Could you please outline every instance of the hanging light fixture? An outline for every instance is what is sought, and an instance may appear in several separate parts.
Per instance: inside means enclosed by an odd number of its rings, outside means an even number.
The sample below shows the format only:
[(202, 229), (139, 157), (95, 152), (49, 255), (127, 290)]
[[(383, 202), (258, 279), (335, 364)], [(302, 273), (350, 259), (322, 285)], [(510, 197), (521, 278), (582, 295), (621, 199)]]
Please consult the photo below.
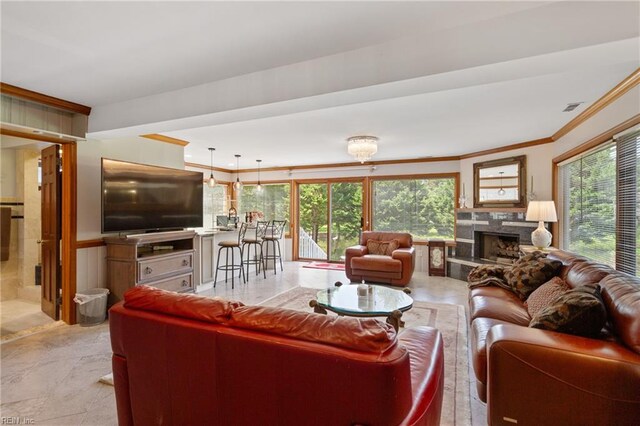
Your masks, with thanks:
[(373, 136), (355, 136), (347, 138), (348, 146), (348, 153), (354, 156), (359, 161), (363, 163), (370, 160), (372, 156), (377, 152), (377, 146), (378, 138)]
[(210, 164), (211, 168), (210, 172), (210, 176), (207, 182), (207, 185), (211, 188), (213, 187), (217, 184), (213, 175), (213, 163), (214, 165), (213, 157), (215, 149), (216, 148), (209, 148), (211, 160)]
[(505, 195), (506, 191), (504, 190), (503, 185), (502, 176), (504, 172), (502, 170), (500, 173), (499, 171), (500, 177), (500, 188), (498, 191), (498, 195), (501, 196)]
[(259, 159), (255, 161), (258, 163), (258, 183), (256, 187), (256, 189), (259, 193), (260, 192), (262, 191), (262, 187), (260, 179), (260, 168), (262, 160)]
[(242, 189), (243, 185), (242, 184), (240, 181), (239, 176), (239, 158), (242, 156), (238, 154), (235, 155), (236, 159), (236, 175), (237, 173), (236, 181), (233, 185), (233, 188), (237, 191), (243, 190)]

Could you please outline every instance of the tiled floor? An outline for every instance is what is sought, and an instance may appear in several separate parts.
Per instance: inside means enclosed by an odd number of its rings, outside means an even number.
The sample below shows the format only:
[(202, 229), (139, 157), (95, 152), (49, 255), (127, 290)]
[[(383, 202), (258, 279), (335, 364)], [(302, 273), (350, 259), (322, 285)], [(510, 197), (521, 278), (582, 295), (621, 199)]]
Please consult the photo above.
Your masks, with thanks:
[[(1, 344), (1, 399), (0, 413), (1, 417), (14, 416), (34, 420), (37, 425), (117, 425), (113, 387), (96, 382), (101, 376), (110, 372), (110, 345), (107, 323), (94, 327), (56, 326), (35, 334)], [(274, 295), (299, 285), (312, 288), (325, 288), (337, 281), (348, 282), (343, 272), (303, 268), (301, 263), (286, 263), (284, 273), (268, 273), (266, 279), (261, 276), (250, 275), (248, 284), (236, 284), (235, 289), (231, 290), (231, 283), (218, 285), (202, 294), (240, 300), (248, 304), (256, 304)], [(417, 300), (467, 305), (467, 290), (464, 282), (446, 278), (430, 277), (423, 273), (416, 273), (412, 281), (412, 297)], [(483, 404), (479, 403), (475, 394), (475, 383), (471, 383), (473, 426), (486, 424), (486, 411)]]
[(40, 302), (22, 299), (13, 299), (0, 302), (0, 335), (3, 339), (23, 330), (50, 324), (54, 322), (51, 318), (41, 312)]

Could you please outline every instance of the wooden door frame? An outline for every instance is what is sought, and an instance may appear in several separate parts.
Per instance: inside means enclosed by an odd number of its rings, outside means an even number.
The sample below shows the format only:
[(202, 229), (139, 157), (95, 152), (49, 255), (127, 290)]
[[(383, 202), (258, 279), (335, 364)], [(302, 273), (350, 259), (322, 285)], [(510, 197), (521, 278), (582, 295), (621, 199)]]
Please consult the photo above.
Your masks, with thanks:
[(27, 139), (36, 140), (60, 145), (62, 150), (62, 167), (61, 236), (61, 250), (60, 255), (62, 260), (61, 271), (61, 284), (62, 294), (60, 318), (66, 323), (71, 325), (76, 323), (76, 305), (73, 300), (77, 287), (77, 278), (76, 274), (77, 258), (77, 142), (73, 140), (54, 138), (38, 134), (12, 130), (1, 127), (0, 134)]

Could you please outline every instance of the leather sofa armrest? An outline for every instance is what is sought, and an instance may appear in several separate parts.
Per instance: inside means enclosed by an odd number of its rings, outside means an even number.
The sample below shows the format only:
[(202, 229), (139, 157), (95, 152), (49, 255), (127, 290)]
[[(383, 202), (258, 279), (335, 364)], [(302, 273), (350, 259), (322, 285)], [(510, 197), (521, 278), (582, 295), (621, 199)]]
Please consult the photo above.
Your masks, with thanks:
[(399, 248), (393, 251), (392, 253), (392, 257), (393, 259), (397, 259), (402, 261), (411, 259), (412, 261), (415, 256), (415, 250), (414, 246), (409, 248)]
[(366, 255), (368, 252), (367, 247), (362, 245), (352, 246), (347, 248), (345, 252), (345, 274), (350, 280), (354, 280), (355, 278), (352, 272), (351, 265), (351, 259), (354, 257), (360, 257)]
[[(570, 335), (514, 325), (496, 325), (487, 333), (487, 379), (488, 421), (489, 425), (502, 424), (510, 419), (526, 424), (543, 424), (551, 422), (557, 424), (631, 424), (628, 420), (640, 418), (640, 395), (637, 391), (640, 387), (640, 355), (615, 342)], [(570, 406), (581, 407), (580, 410), (566, 410)]]

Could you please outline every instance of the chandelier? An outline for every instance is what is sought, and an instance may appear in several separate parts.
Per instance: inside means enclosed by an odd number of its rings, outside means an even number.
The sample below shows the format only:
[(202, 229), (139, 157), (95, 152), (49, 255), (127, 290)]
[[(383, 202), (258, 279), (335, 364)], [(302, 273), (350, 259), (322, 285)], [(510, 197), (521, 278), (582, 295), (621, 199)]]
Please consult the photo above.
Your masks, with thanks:
[(370, 160), (372, 156), (377, 152), (377, 144), (378, 138), (373, 136), (355, 136), (347, 138), (348, 146), (348, 153), (352, 155), (359, 161), (363, 163)]

